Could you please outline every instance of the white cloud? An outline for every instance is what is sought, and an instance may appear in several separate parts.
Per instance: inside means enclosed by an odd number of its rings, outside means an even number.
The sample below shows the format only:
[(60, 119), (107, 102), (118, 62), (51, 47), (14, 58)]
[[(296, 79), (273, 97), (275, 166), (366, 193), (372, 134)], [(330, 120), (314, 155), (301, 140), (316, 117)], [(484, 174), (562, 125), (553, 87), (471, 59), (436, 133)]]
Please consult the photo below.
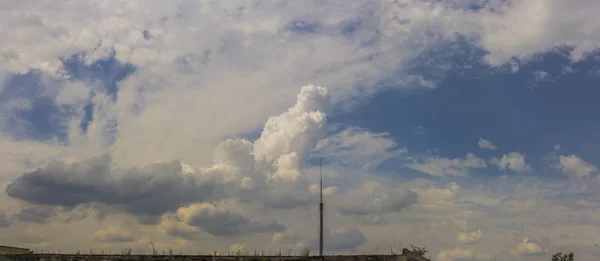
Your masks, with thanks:
[(246, 248), (244, 244), (234, 244), (229, 247), (229, 253), (239, 254), (243, 253), (244, 250), (246, 250)]
[(453, 219), (448, 221), (447, 220), (436, 222), (431, 222), (427, 225), (433, 229), (437, 228), (438, 227), (442, 227), (447, 226), (459, 228), (464, 230), (465, 229), (467, 228), (467, 222), (464, 220), (457, 219)]
[(413, 188), (412, 190), (419, 194), (419, 201), (423, 203), (450, 201), (450, 202), (454, 200), (460, 191), (460, 187), (456, 182), (452, 182), (448, 184), (447, 183), (446, 188), (437, 188), (433, 187), (423, 188)]
[(517, 245), (510, 252), (511, 255), (522, 256), (537, 255), (542, 254), (548, 252), (548, 249), (545, 248), (540, 245), (540, 242), (530, 238), (522, 238)]
[[(324, 186), (323, 189), (323, 195), (326, 196), (335, 194), (338, 189), (338, 187), (336, 186)], [(320, 184), (311, 184), (309, 188), (310, 192), (317, 195), (320, 193)]]
[(278, 170), (275, 176), (282, 179), (295, 181), (298, 175), (302, 164), (310, 152), (324, 135), (326, 123), (326, 115), (330, 110), (330, 97), (326, 88), (318, 86), (308, 85), (303, 87), (300, 93), (297, 97), (298, 101), (295, 105), (279, 116), (270, 117), (266, 123), (259, 139), (254, 142), (253, 153), (257, 161), (264, 161), (268, 163), (277, 165)]
[(498, 147), (491, 142), (492, 141), (486, 140), (480, 137), (478, 143), (479, 147), (482, 148), (492, 150), (498, 149), (496, 148)]
[(111, 243), (118, 243), (135, 241), (134, 236), (125, 228), (117, 226), (110, 226), (104, 229), (96, 231), (93, 235), (95, 240), (103, 241)]
[(205, 232), (200, 228), (193, 226), (187, 224), (176, 219), (171, 218), (165, 220), (159, 224), (158, 229), (164, 233), (173, 237), (179, 238), (191, 241), (197, 240), (201, 240)]
[(579, 156), (575, 155), (571, 155), (565, 156), (562, 155), (557, 158), (559, 159), (558, 166), (563, 172), (565, 174), (571, 177), (576, 178), (582, 178), (589, 177), (592, 173), (596, 173), (599, 171), (597, 167), (593, 165), (582, 160)]
[(56, 104), (58, 105), (75, 104), (79, 104), (83, 102), (88, 99), (91, 89), (89, 86), (85, 86), (80, 82), (66, 82), (62, 87), (56, 97)]
[(537, 71), (535, 72), (534, 73), (534, 77), (536, 81), (543, 81), (548, 80), (549, 74), (548, 72), (544, 71)]
[(271, 240), (271, 244), (275, 245), (282, 246), (293, 249), (301, 249), (307, 247), (308, 243), (304, 242), (303, 236), (299, 232), (290, 229), (283, 232), (273, 234)]
[(476, 156), (472, 153), (468, 153), (464, 159), (459, 158), (449, 159), (450, 158), (437, 157), (427, 158), (422, 162), (415, 160), (409, 163), (403, 165), (407, 167), (430, 175), (439, 176), (444, 176), (448, 175), (455, 176), (467, 176), (470, 169), (486, 168), (487, 166), (484, 160)]
[[(335, 103), (370, 92), (363, 86), (374, 86), (385, 75), (393, 85), (421, 85), (430, 89), (432, 84), (418, 75), (398, 76), (398, 69), (420, 52), (415, 52), (414, 43), (427, 36), (421, 33), (407, 34), (406, 28), (397, 22), (394, 13), (399, 12), (415, 17), (413, 23), (426, 31), (429, 23), (423, 12), (438, 16), (428, 6), (418, 3), (407, 9), (392, 3), (357, 2), (352, 5), (338, 2), (329, 3), (337, 13), (317, 11), (329, 9), (306, 2), (282, 5), (274, 3), (251, 4), (246, 2), (207, 4), (173, 1), (167, 8), (154, 1), (129, 2), (115, 7), (112, 3), (82, 2), (62, 8), (76, 14), (71, 21), (55, 11), (58, 7), (50, 2), (39, 1), (26, 4), (12, 4), (4, 6), (3, 11), (13, 15), (2, 16), (8, 24), (28, 24), (18, 34), (6, 29), (12, 42), (0, 46), (1, 54), (17, 54), (0, 65), (11, 72), (23, 72), (29, 68), (38, 69), (53, 75), (62, 70), (59, 58), (81, 53), (87, 64), (107, 57), (114, 49), (117, 61), (133, 63), (137, 71), (119, 84), (116, 104), (99, 94), (94, 100), (94, 119), (87, 133), (78, 133), (79, 116), (68, 123), (70, 144), (92, 151), (107, 149), (116, 134), (116, 140), (111, 148), (116, 162), (122, 166), (141, 165), (160, 160), (178, 159), (192, 165), (205, 166), (210, 164), (211, 149), (224, 138), (257, 131), (268, 116), (284, 108), (291, 100), (289, 95), (297, 91), (292, 87), (306, 84), (308, 80), (329, 86)], [(287, 24), (295, 19), (319, 24), (318, 33), (311, 34), (292, 33)], [(357, 18), (361, 21), (349, 35), (339, 35), (339, 29)], [(78, 90), (77, 95), (61, 95), (60, 102), (71, 102), (82, 97), (84, 89)], [(90, 153), (73, 153), (83, 158), (95, 155)], [(121, 11), (117, 17), (112, 11), (116, 9)], [(306, 16), (303, 10), (310, 10), (311, 16)], [(94, 14), (86, 14), (86, 10), (95, 10)], [(447, 34), (450, 40), (455, 35)]]
[(502, 156), (500, 159), (496, 158), (492, 158), (490, 161), (491, 164), (497, 165), (500, 170), (510, 170), (524, 173), (528, 173), (532, 172), (532, 168), (526, 163), (524, 154), (517, 152), (512, 152)]
[(470, 244), (475, 242), (481, 238), (482, 234), (481, 230), (479, 229), (468, 233), (462, 232), (457, 235), (457, 240), (462, 243), (466, 244)]
[[(563, 44), (576, 46), (573, 58), (579, 59), (584, 51), (590, 51), (596, 48), (595, 40), (588, 39), (598, 39), (599, 35), (595, 32), (600, 25), (600, 20), (590, 14), (592, 9), (598, 7), (596, 2), (593, 7), (586, 1), (572, 1), (568, 3), (558, 0), (533, 0), (529, 1), (490, 1), (490, 7), (494, 8), (496, 12), (485, 12), (475, 15), (480, 19), (478, 23), (481, 31), (481, 45), (490, 52), (487, 58), (493, 65), (505, 62), (513, 56), (520, 57), (528, 56), (537, 51), (548, 50)], [(574, 10), (580, 10), (576, 14), (565, 16), (560, 14), (569, 13)], [(530, 13), (536, 13), (536, 16), (531, 16)]]
[[(7, 26), (1, 30), (11, 41), (3, 44), (0, 52), (4, 58), (0, 68), (15, 72), (23, 72), (31, 68), (52, 72), (60, 71), (60, 58), (87, 51), (87, 62), (105, 57), (114, 49), (119, 60), (130, 62), (141, 67), (158, 68), (177, 59), (189, 59), (186, 66), (195, 69), (203, 66), (202, 58), (206, 49), (227, 51), (227, 54), (212, 52), (208, 57), (218, 59), (229, 56), (220, 63), (236, 69), (258, 65), (262, 69), (274, 69), (286, 74), (290, 69), (272, 67), (272, 61), (288, 63), (296, 59), (298, 67), (307, 68), (312, 64), (325, 69), (351, 61), (355, 63), (343, 71), (347, 75), (358, 72), (370, 74), (393, 67), (408, 56), (417, 43), (440, 40), (435, 38), (452, 38), (456, 32), (477, 40), (481, 46), (490, 52), (489, 61), (494, 64), (505, 62), (513, 56), (522, 57), (563, 44), (577, 45), (576, 53), (593, 50), (597, 37), (596, 30), (600, 24), (587, 1), (579, 0), (567, 5), (558, 0), (505, 1), (490, 1), (485, 8), (477, 12), (468, 11), (440, 2), (409, 0), (398, 3), (391, 1), (376, 3), (361, 1), (349, 5), (338, 1), (328, 2), (322, 9), (310, 2), (289, 3), (282, 6), (276, 2), (253, 5), (248, 2), (208, 4), (176, 1), (165, 7), (158, 1), (130, 1), (126, 3), (83, 1), (67, 6), (59, 6), (54, 2), (41, 0), (3, 5), (1, 24)], [(314, 29), (321, 34), (294, 35), (283, 29), (295, 18), (319, 25)], [(334, 38), (340, 27), (356, 18), (363, 21), (351, 37)], [(370, 55), (371, 51), (397, 54), (390, 60), (375, 57), (373, 70), (367, 70), (359, 60)], [(298, 50), (297, 54), (285, 53), (279, 46), (283, 43)], [(584, 10), (566, 18), (557, 14), (566, 10)], [(356, 49), (357, 44), (372, 42), (376, 45), (368, 49)], [(257, 48), (257, 52), (250, 54), (240, 51), (245, 47)], [(240, 55), (240, 62), (233, 64), (230, 55)], [(56, 9), (75, 14), (66, 18)], [(311, 40), (312, 46), (302, 44), (307, 39)], [(119, 15), (112, 14), (116, 7), (120, 10)], [(312, 75), (312, 70), (297, 75)], [(536, 12), (538, 16), (530, 17), (529, 12)], [(9, 30), (19, 25), (20, 31)], [(384, 41), (373, 41), (380, 37)], [(200, 49), (196, 43), (202, 43)], [(355, 79), (362, 77), (356, 74)]]

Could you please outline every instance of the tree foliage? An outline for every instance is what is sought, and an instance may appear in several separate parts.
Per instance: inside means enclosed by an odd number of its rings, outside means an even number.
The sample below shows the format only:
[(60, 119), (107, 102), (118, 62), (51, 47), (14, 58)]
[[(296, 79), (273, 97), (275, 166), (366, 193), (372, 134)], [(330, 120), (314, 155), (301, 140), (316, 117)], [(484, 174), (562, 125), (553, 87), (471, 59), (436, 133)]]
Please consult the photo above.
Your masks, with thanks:
[(410, 246), (411, 250), (410, 251), (416, 255), (423, 257), (425, 256), (425, 254), (429, 251), (424, 247), (419, 247), (412, 245)]
[(552, 257), (552, 261), (574, 261), (574, 255), (571, 251), (569, 254), (560, 252), (555, 254)]

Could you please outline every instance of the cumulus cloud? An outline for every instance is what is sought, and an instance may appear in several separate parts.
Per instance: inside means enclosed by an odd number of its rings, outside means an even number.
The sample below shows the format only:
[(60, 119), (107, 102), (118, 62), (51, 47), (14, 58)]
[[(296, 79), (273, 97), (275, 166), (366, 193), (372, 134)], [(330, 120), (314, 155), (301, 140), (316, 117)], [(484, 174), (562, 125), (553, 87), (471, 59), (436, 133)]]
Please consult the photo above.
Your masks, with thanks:
[[(332, 195), (336, 193), (338, 190), (338, 186), (324, 186), (322, 192), (324, 197), (325, 196)], [(309, 188), (310, 192), (316, 195), (320, 194), (321, 190), (320, 189), (320, 184), (311, 184)]]
[(497, 165), (499, 169), (504, 171), (506, 170), (510, 170), (518, 172), (527, 173), (532, 172), (532, 168), (526, 163), (524, 154), (517, 152), (512, 152), (502, 156), (500, 159), (496, 158), (492, 158), (490, 161), (491, 164)]
[[(326, 123), (326, 112), (330, 110), (330, 98), (327, 89), (319, 86), (309, 85), (301, 88), (295, 105), (279, 116), (269, 118), (261, 135), (254, 143), (238, 139), (230, 139), (220, 142), (214, 152), (214, 164), (207, 168), (198, 168), (176, 161), (151, 163), (142, 168), (136, 167), (123, 168), (114, 163), (111, 154), (106, 154), (70, 164), (59, 161), (54, 161), (45, 166), (23, 174), (6, 187), (6, 194), (11, 197), (42, 205), (72, 207), (88, 204), (97, 203), (114, 207), (140, 217), (140, 223), (158, 223), (157, 217), (192, 203), (203, 202), (237, 196), (246, 200), (257, 198), (265, 199), (265, 193), (276, 196), (264, 201), (267, 206), (287, 208), (306, 203), (307, 199), (308, 184), (296, 180), (302, 173), (302, 166), (308, 154), (323, 136)], [(285, 189), (279, 181), (290, 183)], [(269, 194), (262, 188), (268, 188)]]
[(570, 155), (564, 156), (562, 155), (558, 157), (559, 162), (558, 163), (558, 167), (562, 170), (564, 174), (574, 178), (582, 178), (589, 177), (593, 173), (598, 173), (598, 168), (591, 164), (586, 162), (576, 155)]
[(213, 163), (218, 164), (251, 169), (254, 167), (254, 158), (252, 155), (253, 143), (247, 140), (243, 139), (226, 139), (228, 140), (221, 141), (214, 150), (213, 155)]
[(497, 149), (497, 146), (495, 144), (488, 140), (486, 140), (480, 137), (478, 143), (479, 147), (485, 149), (493, 150)]
[(283, 246), (287, 248), (296, 249), (307, 247), (309, 243), (305, 242), (303, 236), (300, 232), (293, 229), (289, 229), (282, 232), (274, 233), (271, 239), (271, 244), (278, 246)]
[(19, 212), (13, 215), (12, 218), (24, 222), (28, 222), (44, 224), (49, 222), (54, 216), (56, 212), (56, 209), (52, 207), (27, 206), (22, 208), (21, 208)]
[(11, 197), (42, 205), (73, 207), (83, 204), (98, 203), (114, 206), (133, 214), (158, 216), (170, 211), (176, 210), (179, 206), (196, 201), (208, 200), (221, 197), (219, 190), (224, 190), (226, 181), (221, 173), (209, 170), (191, 175), (186, 175), (182, 173), (181, 163), (177, 161), (151, 164), (143, 168), (134, 167), (126, 169), (111, 167), (111, 158), (109, 154), (70, 164), (58, 161), (52, 162), (45, 167), (24, 174), (6, 187), (6, 194)]
[(450, 202), (454, 200), (460, 191), (460, 185), (454, 182), (450, 182), (452, 183), (447, 184), (445, 188), (428, 187), (424, 188), (413, 188), (412, 190), (418, 193), (420, 202), (423, 203), (441, 202), (442, 201)]
[(469, 249), (442, 249), (438, 254), (435, 260), (438, 261), (466, 261), (487, 260), (492, 260), (491, 255), (474, 251)]
[(191, 226), (185, 223), (180, 221), (176, 216), (172, 216), (163, 221), (160, 225), (161, 230), (165, 233), (173, 237), (187, 240), (191, 241), (201, 239), (203, 231), (199, 227)]
[(442, 157), (435, 157), (427, 158), (423, 161), (413, 160), (411, 163), (403, 164), (407, 167), (430, 175), (439, 176), (444, 176), (448, 175), (455, 176), (467, 176), (470, 169), (486, 168), (487, 166), (484, 160), (478, 157), (472, 153), (468, 153), (464, 159), (458, 158), (451, 159)]
[(94, 240), (102, 241), (112, 243), (117, 243), (130, 242), (135, 241), (134, 236), (130, 233), (125, 228), (117, 226), (110, 226), (104, 229), (96, 231), (93, 235)]
[(466, 244), (470, 244), (474, 243), (481, 238), (482, 234), (481, 230), (479, 229), (468, 233), (462, 232), (460, 232), (457, 236), (457, 240), (462, 243)]
[(326, 88), (312, 85), (308, 85), (303, 87), (297, 97), (297, 103), (287, 111), (278, 116), (270, 117), (265, 124), (264, 128), (259, 139), (254, 142), (254, 148), (253, 153), (257, 161), (264, 161), (277, 166), (277, 171), (274, 176), (281, 179), (295, 181), (300, 174), (302, 162), (306, 159), (309, 152), (315, 147), (317, 143), (324, 135), (327, 114), (330, 110), (330, 96)]
[(188, 225), (201, 228), (210, 234), (218, 236), (228, 236), (251, 233), (276, 232), (286, 230), (285, 226), (275, 221), (270, 220), (262, 221), (263, 220), (256, 221), (228, 209), (219, 208), (209, 203), (194, 204), (186, 208), (180, 209), (176, 214)]
[(523, 238), (517, 244), (510, 252), (511, 255), (520, 256), (524, 256), (539, 255), (548, 252), (548, 249), (544, 248), (540, 243), (540, 242), (535, 240), (531, 238)]

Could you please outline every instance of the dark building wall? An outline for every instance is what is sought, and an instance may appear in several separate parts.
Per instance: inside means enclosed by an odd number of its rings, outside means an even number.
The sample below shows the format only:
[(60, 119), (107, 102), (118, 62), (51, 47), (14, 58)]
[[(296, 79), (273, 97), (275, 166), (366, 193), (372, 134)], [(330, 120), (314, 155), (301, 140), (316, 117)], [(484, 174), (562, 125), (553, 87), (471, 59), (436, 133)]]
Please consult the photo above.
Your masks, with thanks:
[(326, 256), (322, 258), (317, 256), (305, 257), (266, 256), (195, 256), (183, 255), (163, 256), (141, 255), (71, 255), (49, 254), (23, 254), (19, 255), (5, 255), (5, 257), (15, 261), (322, 261), (323, 259), (326, 261), (430, 261), (427, 259), (408, 257), (405, 255), (359, 255), (337, 256)]
[(0, 255), (13, 254), (31, 254), (31, 252), (30, 250), (25, 248), (21, 248), (6, 246), (0, 246)]

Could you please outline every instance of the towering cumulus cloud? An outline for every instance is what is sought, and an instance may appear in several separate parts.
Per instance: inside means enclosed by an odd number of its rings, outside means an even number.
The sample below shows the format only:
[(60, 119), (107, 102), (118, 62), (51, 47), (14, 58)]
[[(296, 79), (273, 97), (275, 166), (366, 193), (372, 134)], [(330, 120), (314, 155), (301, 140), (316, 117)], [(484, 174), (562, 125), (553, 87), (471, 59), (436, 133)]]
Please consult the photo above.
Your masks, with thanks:
[[(301, 174), (303, 162), (319, 140), (323, 138), (327, 115), (330, 110), (330, 96), (326, 88), (312, 85), (308, 85), (301, 88), (296, 104), (280, 115), (269, 118), (259, 139), (253, 143), (244, 139), (230, 139), (222, 141), (214, 150), (213, 165), (205, 168), (199, 168), (176, 161), (151, 163), (143, 167), (134, 166), (127, 168), (116, 166), (110, 153), (78, 162), (69, 164), (59, 161), (52, 162), (46, 166), (23, 174), (6, 187), (6, 194), (11, 197), (40, 205), (70, 207), (91, 204), (100, 204), (138, 216), (142, 220), (158, 220), (147, 217), (157, 217), (194, 203), (199, 203), (238, 197), (244, 200), (254, 200), (259, 199), (269, 201), (263, 189), (288, 184), (294, 189), (276, 189), (289, 193), (282, 194), (276, 205), (283, 207), (296, 205), (306, 200), (294, 195), (308, 194), (308, 184), (296, 182)], [(274, 181), (276, 186), (267, 186)]]
[(294, 180), (298, 177), (301, 165), (306, 158), (309, 152), (315, 147), (317, 143), (324, 135), (324, 126), (326, 123), (326, 115), (330, 109), (330, 97), (326, 88), (312, 85), (308, 85), (303, 87), (300, 93), (297, 97), (297, 102), (295, 106), (288, 109), (288, 111), (278, 116), (269, 118), (260, 137), (254, 144), (254, 154), (257, 161), (264, 161), (277, 167), (277, 171), (274, 176), (286, 180)]

